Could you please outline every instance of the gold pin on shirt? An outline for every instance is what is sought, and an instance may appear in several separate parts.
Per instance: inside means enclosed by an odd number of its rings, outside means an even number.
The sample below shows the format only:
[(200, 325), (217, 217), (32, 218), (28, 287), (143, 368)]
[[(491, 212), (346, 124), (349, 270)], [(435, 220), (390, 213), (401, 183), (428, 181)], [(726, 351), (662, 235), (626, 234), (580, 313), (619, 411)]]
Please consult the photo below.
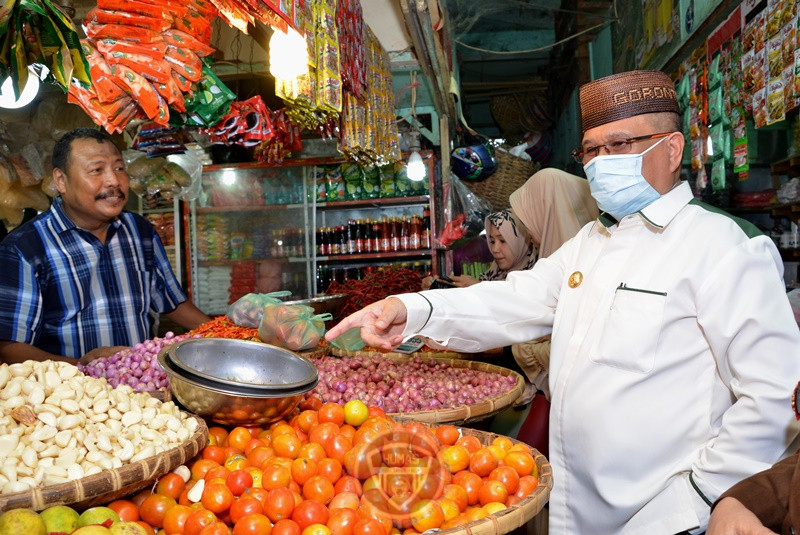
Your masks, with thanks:
[(568, 284), (570, 288), (575, 288), (581, 285), (583, 278), (583, 274), (579, 271), (574, 271), (570, 276), (568, 280)]

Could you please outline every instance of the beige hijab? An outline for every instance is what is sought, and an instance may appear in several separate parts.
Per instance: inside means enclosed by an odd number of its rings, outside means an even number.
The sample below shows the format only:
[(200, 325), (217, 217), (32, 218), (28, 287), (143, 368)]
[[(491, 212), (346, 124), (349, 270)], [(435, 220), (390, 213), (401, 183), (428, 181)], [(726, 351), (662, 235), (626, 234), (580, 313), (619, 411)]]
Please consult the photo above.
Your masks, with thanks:
[(598, 208), (590, 193), (588, 182), (584, 179), (554, 168), (545, 168), (532, 175), (525, 184), (512, 193), (509, 198), (511, 208), (527, 228), (535, 242), (539, 242), (539, 258), (547, 257), (560, 247), (563, 243), (573, 237), (581, 227), (598, 216)]
[(521, 221), (510, 209), (490, 214), (485, 219), (486, 239), (488, 244), (490, 240), (490, 226), (495, 226), (499, 231), (510, 248), (513, 255), (512, 266), (509, 270), (501, 270), (497, 265), (496, 261), (492, 262), (489, 270), (480, 276), (478, 280), (504, 280), (509, 272), (514, 271), (531, 269), (537, 258), (536, 249), (533, 245), (529, 233)]

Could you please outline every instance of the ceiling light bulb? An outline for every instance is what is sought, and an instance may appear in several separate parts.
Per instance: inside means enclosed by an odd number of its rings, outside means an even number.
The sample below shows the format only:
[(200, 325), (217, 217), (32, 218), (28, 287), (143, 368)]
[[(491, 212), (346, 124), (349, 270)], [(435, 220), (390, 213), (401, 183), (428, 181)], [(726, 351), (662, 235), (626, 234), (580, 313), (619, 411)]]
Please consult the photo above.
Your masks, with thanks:
[(287, 34), (277, 29), (273, 32), (269, 44), (269, 71), (275, 78), (284, 79), (292, 79), (308, 73), (308, 52), (305, 38), (292, 28), (289, 28)]
[(426, 174), (425, 165), (418, 151), (413, 151), (408, 158), (407, 173), (409, 180), (414, 181), (420, 181), (424, 179)]
[[(39, 76), (34, 70), (32, 65), (28, 67), (29, 73), (26, 83), (17, 99), (13, 89), (12, 77), (10, 75), (5, 79), (0, 87), (0, 108), (11, 109), (16, 109), (24, 107), (33, 101), (38, 93), (40, 82)], [(43, 72), (43, 78), (49, 71)]]

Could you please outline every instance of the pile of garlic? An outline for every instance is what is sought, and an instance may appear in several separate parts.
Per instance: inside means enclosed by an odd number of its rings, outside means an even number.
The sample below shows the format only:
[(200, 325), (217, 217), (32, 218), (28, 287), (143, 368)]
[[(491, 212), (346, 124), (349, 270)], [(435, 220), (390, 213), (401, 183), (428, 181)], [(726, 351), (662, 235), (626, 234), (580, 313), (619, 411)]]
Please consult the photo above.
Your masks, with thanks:
[(181, 445), (193, 435), (199, 425), (196, 419), (181, 411), (171, 402), (161, 402), (146, 393), (138, 393), (128, 386), (111, 387), (104, 378), (85, 377), (72, 363), (27, 361), (19, 364), (0, 364), (0, 494), (6, 494), (66, 482), (142, 460)]

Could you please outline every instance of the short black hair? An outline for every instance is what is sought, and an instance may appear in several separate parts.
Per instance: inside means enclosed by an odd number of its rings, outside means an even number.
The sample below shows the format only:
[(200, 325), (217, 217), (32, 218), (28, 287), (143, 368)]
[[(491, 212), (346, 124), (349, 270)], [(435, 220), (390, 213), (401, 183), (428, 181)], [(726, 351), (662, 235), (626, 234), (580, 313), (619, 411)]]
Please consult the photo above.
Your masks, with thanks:
[(63, 135), (56, 143), (53, 149), (52, 162), (53, 167), (65, 171), (68, 164), (71, 151), (71, 141), (78, 139), (96, 139), (98, 143), (109, 142), (113, 144), (111, 137), (103, 131), (97, 129), (86, 127), (80, 127), (72, 130)]

